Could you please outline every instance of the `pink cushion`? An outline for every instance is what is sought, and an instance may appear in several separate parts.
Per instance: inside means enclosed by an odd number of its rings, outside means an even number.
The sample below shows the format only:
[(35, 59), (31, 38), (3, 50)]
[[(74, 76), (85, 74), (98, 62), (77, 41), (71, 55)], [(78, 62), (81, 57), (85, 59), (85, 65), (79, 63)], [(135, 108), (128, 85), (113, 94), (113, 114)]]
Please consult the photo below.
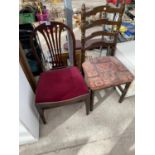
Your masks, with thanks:
[(61, 101), (74, 98), (85, 94), (88, 93), (88, 89), (78, 68), (76, 67), (71, 67), (69, 68), (59, 69), (51, 71), (45, 72), (43, 72), (40, 76), (40, 77), (36, 91), (36, 103), (40, 103), (53, 102)]
[(111, 87), (123, 84), (130, 82), (134, 79), (134, 77), (130, 71), (116, 58), (111, 56), (103, 56), (105, 57), (101, 57), (93, 58), (90, 60), (85, 61), (82, 65), (84, 71), (87, 78), (87, 82), (89, 87), (93, 90), (97, 90), (99, 89)]

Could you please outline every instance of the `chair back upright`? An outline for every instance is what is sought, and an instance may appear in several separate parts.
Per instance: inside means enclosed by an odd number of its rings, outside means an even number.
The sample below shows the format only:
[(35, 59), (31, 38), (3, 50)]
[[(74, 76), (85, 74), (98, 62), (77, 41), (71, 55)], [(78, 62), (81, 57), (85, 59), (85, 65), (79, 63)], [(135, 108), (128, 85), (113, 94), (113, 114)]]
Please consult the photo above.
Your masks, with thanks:
[[(73, 31), (66, 25), (62, 23), (53, 21), (51, 22), (41, 24), (35, 28), (30, 38), (30, 42), (32, 47), (32, 52), (35, 57), (37, 61), (38, 66), (44, 71), (61, 68), (68, 67), (69, 63), (68, 57), (68, 53), (64, 53), (63, 50), (63, 42), (67, 41), (66, 40), (66, 36), (70, 35), (72, 46), (71, 44), (72, 48), (71, 51), (73, 55), (73, 65), (77, 64), (76, 63), (75, 56), (75, 37)], [(41, 46), (41, 59), (38, 55), (36, 50), (36, 46), (33, 40), (36, 36), (39, 43), (39, 46)]]
[[(81, 58), (83, 63), (85, 59), (85, 50), (92, 49), (100, 47), (107, 48), (107, 50), (110, 46), (111, 50), (111, 51), (109, 55), (114, 55), (115, 45), (116, 47), (117, 38), (121, 24), (122, 20), (122, 16), (125, 9), (125, 0), (124, 1), (120, 7), (115, 7), (108, 4), (101, 6), (96, 7), (90, 10), (86, 10), (85, 4), (82, 5), (81, 14), (81, 45), (82, 47), (81, 52), (82, 57)], [(90, 30), (91, 28), (91, 33), (87, 34), (89, 35), (86, 34), (87, 30)], [(97, 28), (100, 26), (101, 29)], [(94, 41), (91, 40), (95, 39), (94, 40)]]

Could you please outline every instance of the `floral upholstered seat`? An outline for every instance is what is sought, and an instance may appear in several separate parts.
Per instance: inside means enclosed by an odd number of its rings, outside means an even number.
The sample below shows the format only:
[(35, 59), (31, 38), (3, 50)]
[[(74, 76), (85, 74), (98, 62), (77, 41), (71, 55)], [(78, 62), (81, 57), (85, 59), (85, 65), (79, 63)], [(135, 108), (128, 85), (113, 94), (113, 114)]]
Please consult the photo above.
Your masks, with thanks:
[(90, 90), (96, 90), (100, 89), (105, 88), (116, 86), (130, 82), (134, 79), (134, 77), (130, 71), (115, 57), (110, 56), (107, 56), (103, 57), (99, 57), (95, 58), (85, 61), (82, 65), (84, 72), (86, 76), (88, 86), (92, 89)]

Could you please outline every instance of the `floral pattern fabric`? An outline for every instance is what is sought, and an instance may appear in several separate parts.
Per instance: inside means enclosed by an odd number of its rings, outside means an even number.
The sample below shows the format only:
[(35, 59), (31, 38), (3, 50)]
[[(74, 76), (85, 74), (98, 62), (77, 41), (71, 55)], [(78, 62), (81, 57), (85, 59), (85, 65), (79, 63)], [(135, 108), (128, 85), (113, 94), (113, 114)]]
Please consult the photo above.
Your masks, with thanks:
[(115, 57), (110, 56), (107, 56), (103, 57), (99, 57), (90, 59), (86, 61), (82, 64), (83, 69), (86, 76), (87, 81), (88, 85), (92, 90), (96, 90), (98, 89), (111, 87), (123, 84), (130, 82), (134, 79), (134, 77), (130, 71)]

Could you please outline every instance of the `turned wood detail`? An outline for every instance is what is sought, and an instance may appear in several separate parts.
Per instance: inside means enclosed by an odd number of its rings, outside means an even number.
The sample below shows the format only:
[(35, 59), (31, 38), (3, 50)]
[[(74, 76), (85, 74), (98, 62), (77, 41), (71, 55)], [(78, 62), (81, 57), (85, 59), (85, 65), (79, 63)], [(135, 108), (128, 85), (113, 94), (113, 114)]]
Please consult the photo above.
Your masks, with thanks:
[[(73, 61), (74, 59), (73, 65), (76, 65), (75, 52), (75, 38), (73, 33), (71, 29), (66, 25), (62, 23), (58, 22), (50, 22), (48, 25), (44, 24), (42, 24), (35, 28), (35, 29), (30, 38), (30, 42), (32, 47), (32, 52), (36, 59), (39, 66), (44, 70), (44, 67), (43, 62), (48, 63), (51, 65), (51, 69), (64, 67), (67, 65), (67, 61), (65, 62), (62, 55), (63, 55), (62, 44), (61, 46), (62, 40), (61, 33), (62, 33), (64, 29), (69, 32), (70, 37), (71, 36), (73, 48)], [(47, 49), (47, 50), (42, 51), (42, 60), (38, 57), (33, 40), (33, 38), (39, 33), (41, 36), (42, 34), (43, 40), (41, 41), (44, 41), (46, 45)]]
[[(82, 63), (84, 62), (85, 58), (85, 50), (94, 48), (101, 47), (111, 48), (111, 52), (110, 55), (114, 55), (114, 54), (116, 47), (117, 39), (120, 27), (122, 22), (122, 18), (125, 8), (125, 0), (124, 0), (120, 7), (115, 8), (107, 4), (105, 5), (96, 7), (91, 10), (87, 11), (86, 10), (85, 4), (82, 5), (81, 12), (81, 47), (82, 45), (81, 52), (81, 57)], [(97, 26), (101, 26), (105, 27), (106, 25), (111, 26), (111, 30), (105, 31), (105, 28), (103, 31), (99, 30), (96, 30), (87, 36), (86, 35), (86, 30)], [(102, 38), (100, 41), (92, 42), (93, 43), (88, 45), (90, 46), (86, 46), (89, 41), (94, 39), (96, 37), (100, 37)], [(91, 20), (90, 21), (90, 16), (93, 16), (97, 14), (98, 12), (100, 17), (101, 18), (97, 19), (91, 18)], [(111, 13), (113, 14), (113, 18), (112, 20), (107, 17), (107, 13)], [(110, 40), (105, 39), (106, 36), (108, 36)], [(88, 19), (89, 16), (89, 21)]]
[[(85, 22), (85, 13), (86, 7), (85, 9), (85, 4), (82, 4), (81, 17), (81, 43), (82, 47), (86, 46), (85, 45), (85, 25), (86, 27)], [(81, 50), (81, 65), (82, 63), (83, 61), (84, 63), (85, 55), (85, 49), (83, 48)]]

